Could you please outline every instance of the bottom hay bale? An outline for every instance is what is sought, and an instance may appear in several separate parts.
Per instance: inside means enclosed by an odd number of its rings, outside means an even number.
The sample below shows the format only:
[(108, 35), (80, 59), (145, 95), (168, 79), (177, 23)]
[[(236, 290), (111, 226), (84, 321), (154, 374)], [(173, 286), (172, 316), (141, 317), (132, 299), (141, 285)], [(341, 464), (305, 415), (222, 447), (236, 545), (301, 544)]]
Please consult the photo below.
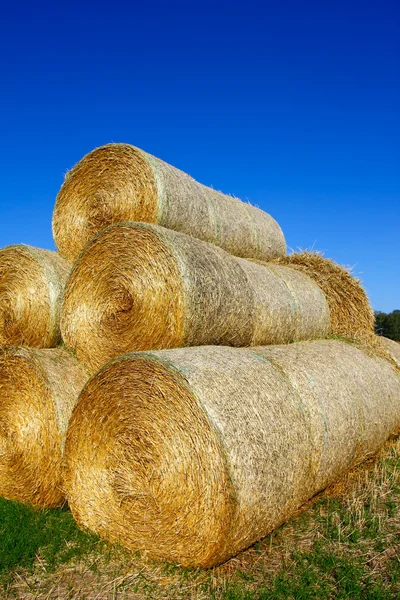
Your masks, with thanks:
[(0, 495), (6, 498), (43, 507), (60, 505), (64, 499), (62, 491), (62, 463), (66, 432), (68, 423), (79, 394), (88, 378), (85, 370), (71, 354), (61, 349), (33, 349), (12, 347), (0, 348)]
[(200, 347), (128, 354), (106, 364), (83, 390), (71, 421), (67, 438), (65, 484), (66, 494), (73, 514), (79, 524), (134, 550), (142, 550), (152, 556), (190, 566), (209, 567), (222, 562), (262, 537), (285, 521), (302, 503), (340, 477), (346, 469), (375, 453), (386, 439), (400, 430), (400, 378), (394, 367), (382, 358), (369, 356), (354, 346), (338, 340), (325, 340), (281, 346), (242, 349), (223, 347)]

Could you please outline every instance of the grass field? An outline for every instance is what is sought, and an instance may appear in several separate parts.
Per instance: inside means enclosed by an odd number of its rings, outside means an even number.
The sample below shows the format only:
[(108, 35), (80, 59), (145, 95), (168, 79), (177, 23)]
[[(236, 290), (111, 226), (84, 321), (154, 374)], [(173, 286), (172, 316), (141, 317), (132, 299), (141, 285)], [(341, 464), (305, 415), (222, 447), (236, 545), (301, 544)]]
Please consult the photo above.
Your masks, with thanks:
[(378, 457), (351, 471), (346, 478), (309, 503), (287, 523), (251, 548), (219, 567), (206, 571), (183, 569), (172, 565), (156, 563), (142, 556), (133, 556), (121, 548), (111, 546), (92, 535), (78, 530), (68, 510), (57, 509), (37, 512), (30, 508), (0, 499), (0, 598), (116, 599), (195, 600), (305, 600), (344, 599), (387, 600), (400, 598), (400, 438), (388, 443)]

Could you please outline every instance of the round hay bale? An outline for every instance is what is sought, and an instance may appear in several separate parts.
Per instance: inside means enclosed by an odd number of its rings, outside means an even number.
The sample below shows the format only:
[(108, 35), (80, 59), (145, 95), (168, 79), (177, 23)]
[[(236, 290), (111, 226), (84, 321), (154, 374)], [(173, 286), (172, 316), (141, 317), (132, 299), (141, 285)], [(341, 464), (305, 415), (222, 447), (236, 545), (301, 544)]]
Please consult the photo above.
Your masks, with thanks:
[(330, 334), (353, 338), (364, 332), (373, 332), (375, 317), (368, 298), (361, 284), (360, 280), (354, 277), (349, 270), (324, 257), (320, 253), (304, 251), (300, 253), (296, 253), (277, 259), (277, 264), (286, 265), (305, 273), (315, 281), (321, 289), (327, 299), (331, 316)]
[(400, 343), (382, 336), (377, 336), (380, 342), (385, 349), (388, 354), (393, 362), (395, 363), (398, 368), (400, 368)]
[(55, 347), (61, 342), (60, 325), (60, 311), (64, 287), (70, 271), (70, 265), (60, 256), (55, 252), (26, 245), (11, 245), (0, 250), (0, 345), (26, 345), (40, 348)]
[(357, 336), (352, 338), (341, 338), (346, 342), (354, 345), (369, 356), (382, 358), (390, 363), (400, 375), (400, 354), (398, 350), (399, 345), (392, 341), (370, 332), (359, 332)]
[(165, 227), (188, 234), (221, 247), (235, 255), (244, 257), (248, 256), (268, 260), (286, 253), (285, 239), (279, 226), (273, 218), (262, 210), (196, 182), (192, 177), (137, 148), (127, 144), (109, 144), (89, 152), (66, 176), (65, 181), (57, 197), (53, 218), (53, 234), (59, 252), (71, 262), (76, 259), (82, 248), (98, 233), (110, 225), (127, 221), (156, 223)]
[(69, 352), (59, 349), (37, 349), (9, 347), (0, 349), (0, 495), (10, 499), (42, 507), (60, 506), (64, 499), (62, 491), (62, 460), (67, 426), (79, 394), (88, 378), (84, 369)]
[(352, 345), (335, 339), (260, 348), (201, 347), (128, 354), (109, 362), (90, 381), (82, 392), (72, 417), (67, 437), (65, 487), (70, 507), (78, 524), (131, 549), (144, 551), (153, 557), (191, 566), (209, 567), (222, 562), (267, 534), (287, 519), (301, 504), (341, 476), (346, 469), (376, 452), (386, 439), (400, 430), (400, 378), (390, 364), (379, 358), (371, 358)]
[(298, 339), (324, 337), (329, 331), (329, 309), (321, 290), (309, 277), (292, 269), (276, 265), (265, 267), (234, 257), (218, 247), (174, 231), (154, 225), (139, 223), (126, 223), (113, 226), (104, 231), (88, 244), (74, 265), (65, 290), (61, 321), (62, 336), (67, 345), (93, 372), (114, 356), (130, 351), (210, 344), (241, 346), (286, 342)]

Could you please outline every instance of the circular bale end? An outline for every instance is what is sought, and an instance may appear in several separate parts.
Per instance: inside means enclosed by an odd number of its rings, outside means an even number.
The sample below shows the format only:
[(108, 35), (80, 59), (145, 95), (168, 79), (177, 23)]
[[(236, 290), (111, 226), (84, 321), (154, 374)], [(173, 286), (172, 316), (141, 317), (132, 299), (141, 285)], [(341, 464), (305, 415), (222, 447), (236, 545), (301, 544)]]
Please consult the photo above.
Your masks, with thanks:
[(89, 243), (75, 264), (65, 290), (61, 321), (61, 329), (64, 341), (88, 367), (92, 371), (96, 371), (109, 360), (120, 354), (134, 350), (144, 350), (180, 346), (183, 342), (183, 324), (184, 308), (182, 280), (177, 263), (170, 250), (155, 229), (143, 224), (124, 223), (108, 228)]
[(230, 523), (232, 510), (231, 490), (221, 449), (215, 431), (180, 374), (165, 362), (150, 356), (129, 354), (111, 361), (88, 384), (81, 394), (69, 426), (66, 447), (65, 491), (72, 513), (79, 524), (115, 542), (119, 542), (130, 549), (143, 551), (154, 558), (171, 560), (186, 566), (197, 565), (205, 567), (215, 563)]
[(64, 257), (72, 262), (76, 259), (82, 249), (96, 234), (112, 224), (128, 221), (156, 222), (157, 212), (158, 187), (152, 168), (143, 152), (129, 144), (108, 144), (94, 150), (88, 154), (68, 173), (57, 197), (53, 215), (53, 234), (58, 250)]
[(354, 277), (349, 270), (324, 257), (319, 253), (305, 251), (276, 259), (278, 264), (286, 265), (303, 272), (313, 279), (319, 286), (326, 298), (330, 309), (330, 334), (348, 337), (355, 337), (360, 334), (374, 331), (374, 314), (365, 291), (359, 280)]
[(23, 345), (43, 348), (56, 346), (61, 340), (59, 325), (59, 318), (62, 291), (70, 269), (68, 263), (54, 252), (24, 245), (15, 245), (0, 249), (0, 345)]
[(35, 351), (23, 348), (5, 348), (0, 350), (0, 495), (10, 499), (43, 507), (60, 505), (63, 501), (61, 486), (62, 439), (52, 396), (52, 390), (46, 373), (36, 356)]

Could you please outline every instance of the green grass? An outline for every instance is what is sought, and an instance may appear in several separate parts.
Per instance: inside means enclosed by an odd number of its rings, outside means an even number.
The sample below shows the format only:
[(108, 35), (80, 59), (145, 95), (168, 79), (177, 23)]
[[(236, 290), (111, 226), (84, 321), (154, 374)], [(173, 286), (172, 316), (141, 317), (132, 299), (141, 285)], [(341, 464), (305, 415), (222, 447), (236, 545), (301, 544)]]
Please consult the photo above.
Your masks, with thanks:
[(184, 569), (171, 564), (159, 563), (106, 544), (95, 536), (79, 531), (68, 511), (62, 509), (39, 511), (0, 499), (0, 580), (4, 586), (0, 598), (95, 598), (121, 600), (128, 598), (185, 600), (400, 600), (400, 439), (387, 444), (380, 457), (350, 472), (344, 480), (313, 501), (276, 531), (223, 565), (207, 571)]
[(10, 580), (10, 575), (18, 568), (31, 569), (39, 556), (45, 563), (48, 570), (54, 569), (58, 565), (62, 564), (100, 548), (101, 544), (96, 536), (80, 531), (76, 525), (69, 511), (61, 509), (48, 509), (41, 511), (35, 510), (34, 508), (0, 498), (0, 581)]

